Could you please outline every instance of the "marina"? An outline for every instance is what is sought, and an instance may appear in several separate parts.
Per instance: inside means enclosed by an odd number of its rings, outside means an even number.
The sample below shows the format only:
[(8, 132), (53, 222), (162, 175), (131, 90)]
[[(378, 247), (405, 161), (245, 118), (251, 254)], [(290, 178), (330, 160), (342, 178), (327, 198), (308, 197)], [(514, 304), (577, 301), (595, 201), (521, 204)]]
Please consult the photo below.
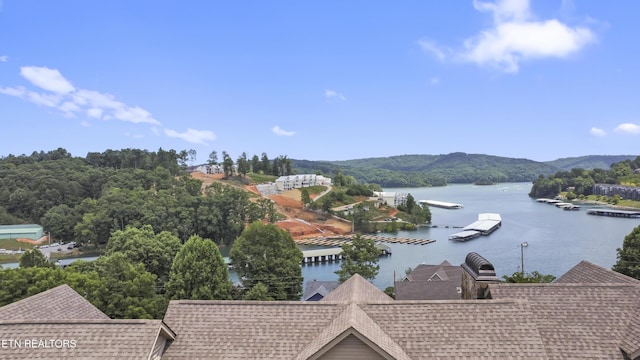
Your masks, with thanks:
[[(343, 251), (341, 247), (330, 247), (330, 248), (307, 250), (302, 250), (303, 256), (303, 264), (309, 264), (329, 262), (339, 261), (342, 260), (342, 253)], [(389, 247), (382, 244), (376, 244), (376, 248), (380, 251), (380, 256), (386, 256), (391, 255), (391, 250)]]
[(502, 220), (500, 214), (490, 213), (482, 213), (478, 215), (478, 220), (469, 225), (465, 226), (462, 231), (449, 236), (449, 239), (455, 241), (467, 241), (480, 236), (485, 236), (490, 234), (501, 227)]

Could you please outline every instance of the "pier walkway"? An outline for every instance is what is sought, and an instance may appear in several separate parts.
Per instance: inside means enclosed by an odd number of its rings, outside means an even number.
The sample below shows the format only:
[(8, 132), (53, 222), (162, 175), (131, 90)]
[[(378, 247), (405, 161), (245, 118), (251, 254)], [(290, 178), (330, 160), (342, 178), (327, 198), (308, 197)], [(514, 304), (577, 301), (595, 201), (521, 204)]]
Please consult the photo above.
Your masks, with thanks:
[[(356, 235), (343, 235), (345, 236), (325, 237), (318, 237), (295, 240), (298, 245), (307, 245), (330, 246), (340, 246), (345, 242), (349, 242)], [(396, 243), (420, 245), (425, 245), (436, 241), (435, 240), (429, 239), (408, 238), (367, 235), (361, 235), (361, 237), (378, 242)]]

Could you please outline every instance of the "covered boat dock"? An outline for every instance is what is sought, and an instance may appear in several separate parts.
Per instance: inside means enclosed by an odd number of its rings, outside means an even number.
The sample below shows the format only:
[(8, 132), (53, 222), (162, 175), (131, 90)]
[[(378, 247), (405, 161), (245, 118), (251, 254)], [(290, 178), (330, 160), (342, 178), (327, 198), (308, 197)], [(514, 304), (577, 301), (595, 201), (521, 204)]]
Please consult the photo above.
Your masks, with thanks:
[(453, 203), (434, 200), (419, 200), (418, 203), (423, 204), (425, 204), (429, 206), (448, 209), (462, 209), (464, 205)]
[(591, 215), (606, 216), (614, 217), (635, 218), (640, 218), (640, 211), (630, 211), (622, 210), (608, 209), (603, 208), (599, 209), (590, 209), (586, 212)]

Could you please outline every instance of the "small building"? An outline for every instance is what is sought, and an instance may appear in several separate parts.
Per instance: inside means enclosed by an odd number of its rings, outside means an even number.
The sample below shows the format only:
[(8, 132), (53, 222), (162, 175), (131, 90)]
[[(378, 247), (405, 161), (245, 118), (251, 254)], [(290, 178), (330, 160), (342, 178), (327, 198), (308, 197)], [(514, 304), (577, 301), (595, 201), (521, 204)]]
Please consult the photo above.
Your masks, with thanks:
[(21, 225), (0, 225), (0, 239), (11, 239), (26, 238), (34, 240), (40, 239), (43, 235), (43, 226), (36, 224), (25, 224)]
[(379, 202), (388, 206), (397, 207), (401, 205), (406, 205), (407, 193), (385, 192), (374, 192), (374, 198)]
[(332, 183), (330, 178), (325, 177), (321, 175), (311, 174), (299, 174), (297, 175), (282, 176), (275, 180), (276, 188), (277, 186), (278, 191), (285, 191), (307, 187), (316, 186), (331, 186)]

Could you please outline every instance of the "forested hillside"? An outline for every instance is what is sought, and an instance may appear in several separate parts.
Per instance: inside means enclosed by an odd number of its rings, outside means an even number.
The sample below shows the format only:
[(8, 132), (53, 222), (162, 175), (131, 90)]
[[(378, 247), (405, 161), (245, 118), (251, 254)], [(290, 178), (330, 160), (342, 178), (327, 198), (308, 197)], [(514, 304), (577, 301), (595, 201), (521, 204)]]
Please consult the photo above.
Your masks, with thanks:
[(85, 244), (105, 244), (113, 231), (125, 229), (128, 225), (135, 226), (151, 225), (155, 232), (168, 231), (185, 242), (193, 233), (213, 240), (218, 244), (229, 245), (242, 231), (246, 223), (275, 216), (273, 205), (267, 198), (251, 202), (247, 191), (215, 183), (202, 192), (202, 182), (182, 172), (180, 152), (160, 150), (156, 152), (132, 149), (91, 153), (85, 158), (73, 157), (62, 148), (48, 153), (35, 153), (30, 156), (10, 156), (0, 159), (0, 177), (2, 184), (0, 191), (0, 224), (39, 223), (57, 239)]
[(606, 170), (611, 164), (623, 160), (632, 159), (636, 156), (588, 156), (577, 158), (567, 158), (549, 162), (537, 162), (532, 160), (512, 158), (478, 154), (468, 154), (459, 152), (443, 155), (406, 155), (378, 158), (370, 158), (341, 161), (323, 161), (291, 160), (294, 171), (301, 173), (312, 173), (318, 171), (328, 174), (332, 174), (339, 170), (346, 175), (350, 175), (356, 178), (360, 183), (374, 183), (386, 187), (435, 186), (445, 185), (449, 183), (488, 183), (533, 181), (541, 175), (546, 176), (562, 170), (569, 170), (575, 167), (582, 167), (586, 169), (599, 165)]
[(590, 170), (575, 168), (569, 171), (560, 171), (547, 177), (541, 176), (537, 179), (534, 182), (529, 196), (538, 198), (543, 197), (553, 197), (562, 192), (567, 192), (567, 197), (570, 201), (576, 198), (584, 198), (593, 194), (594, 184), (613, 184), (629, 186), (640, 186), (640, 173), (638, 173), (640, 166), (640, 155), (633, 160), (625, 160), (611, 165), (610, 169), (606, 170), (598, 168)]

